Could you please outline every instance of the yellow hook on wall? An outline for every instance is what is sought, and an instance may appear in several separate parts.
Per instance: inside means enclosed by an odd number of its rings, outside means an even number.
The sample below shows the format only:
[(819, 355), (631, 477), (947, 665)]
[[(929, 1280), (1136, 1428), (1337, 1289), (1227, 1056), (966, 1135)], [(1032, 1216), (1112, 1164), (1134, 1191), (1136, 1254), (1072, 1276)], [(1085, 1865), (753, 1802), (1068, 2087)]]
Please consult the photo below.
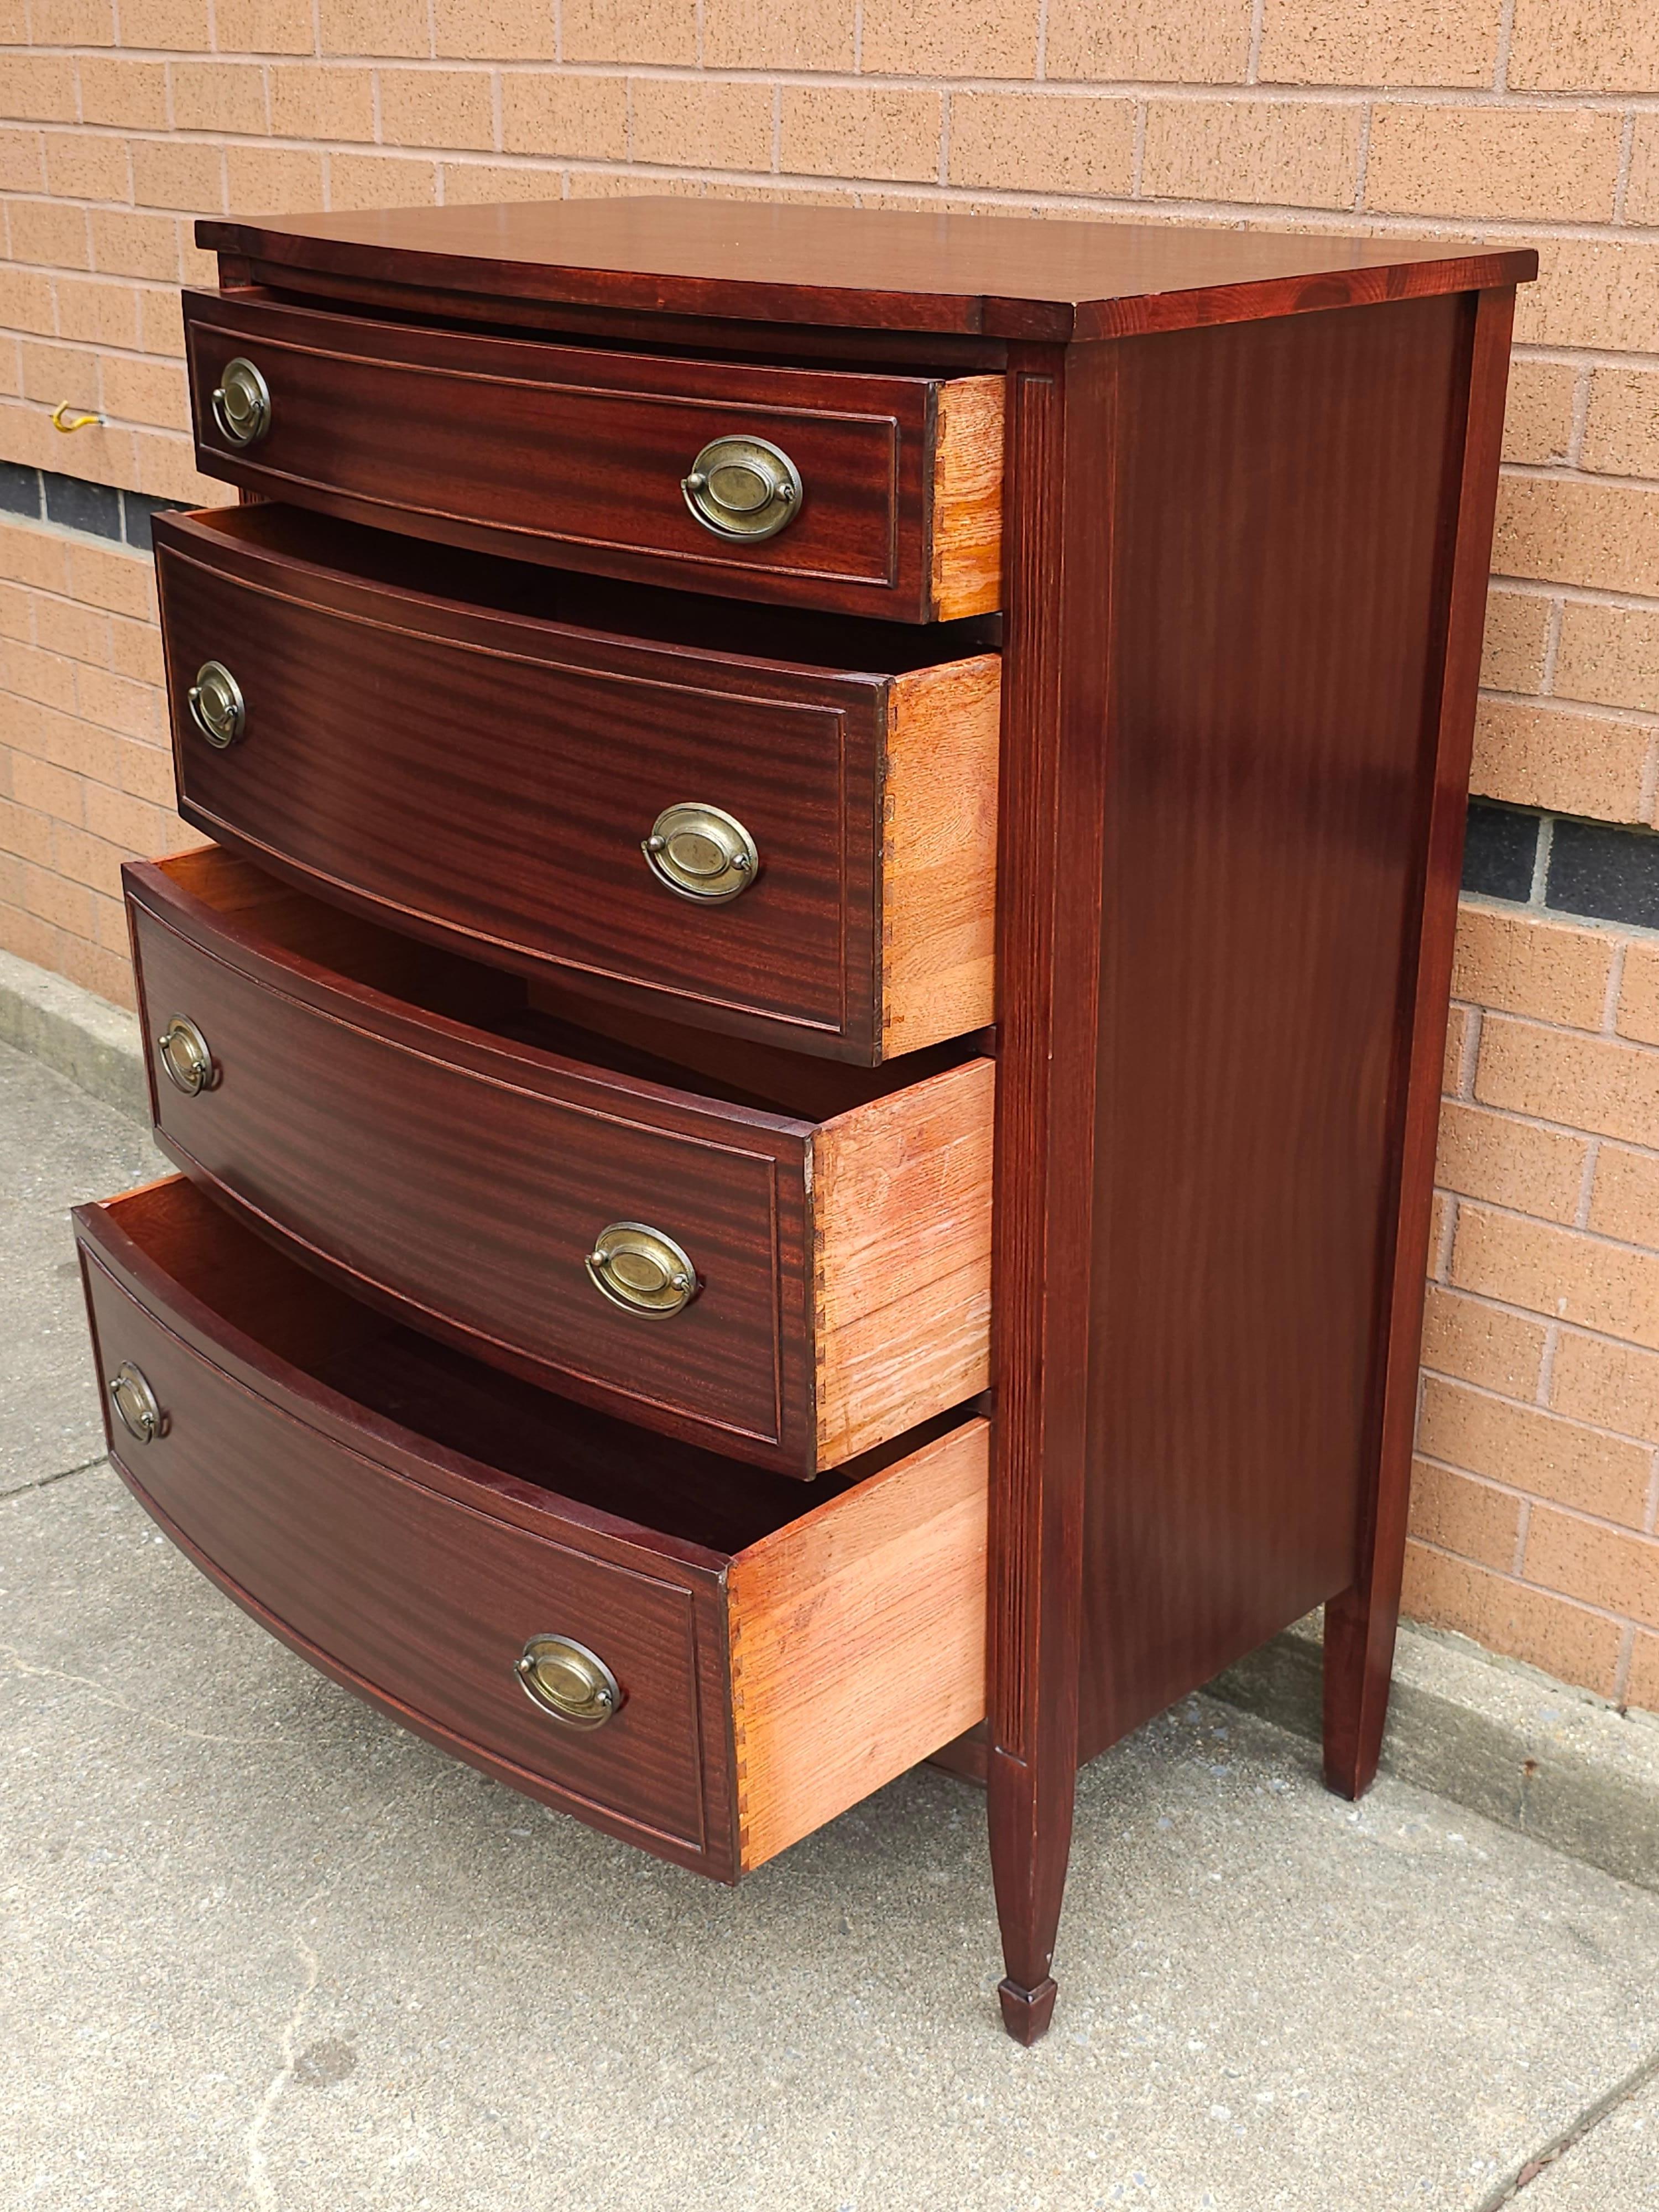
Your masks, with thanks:
[(59, 404), (52, 412), (50, 418), (55, 428), (61, 433), (67, 434), (90, 426), (104, 424), (105, 419), (101, 415), (94, 413), (82, 413), (65, 420), (65, 413), (73, 403), (65, 401)]

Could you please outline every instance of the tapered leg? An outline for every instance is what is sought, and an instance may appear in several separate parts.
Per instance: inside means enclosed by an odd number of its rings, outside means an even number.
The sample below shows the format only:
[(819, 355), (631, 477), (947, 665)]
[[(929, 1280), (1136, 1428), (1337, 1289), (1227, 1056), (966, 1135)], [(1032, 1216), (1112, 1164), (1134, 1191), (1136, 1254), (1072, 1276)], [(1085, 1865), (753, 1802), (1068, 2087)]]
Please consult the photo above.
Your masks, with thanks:
[(1071, 1842), (1074, 1781), (1055, 1764), (1030, 1765), (1004, 1753), (993, 1752), (988, 1771), (991, 1854), (1006, 1972), (998, 1990), (1004, 2024), (1013, 2039), (1028, 2046), (1043, 2036), (1050, 2023), (1057, 1992), (1052, 1966)]
[(998, 905), (999, 1025), (995, 1184), (993, 1228), (994, 1445), (990, 1517), (988, 1791), (990, 1845), (1006, 1968), (1000, 2001), (1008, 2033), (1029, 2045), (1048, 2029), (1056, 1996), (1052, 1965), (1071, 1839), (1077, 1756), (1088, 1378), (1091, 1346), (1095, 1115), (1105, 784), (1105, 665), (1099, 642), (1109, 572), (1108, 535), (1115, 368), (1111, 348), (1011, 347), (1005, 483), (1005, 652)]
[(1327, 1786), (1336, 1794), (1356, 1800), (1368, 1790), (1377, 1771), (1387, 1714), (1399, 1607), (1401, 1579), (1396, 1553), (1394, 1573), (1374, 1573), (1369, 1585), (1356, 1585), (1326, 1606), (1323, 1676), (1323, 1765)]

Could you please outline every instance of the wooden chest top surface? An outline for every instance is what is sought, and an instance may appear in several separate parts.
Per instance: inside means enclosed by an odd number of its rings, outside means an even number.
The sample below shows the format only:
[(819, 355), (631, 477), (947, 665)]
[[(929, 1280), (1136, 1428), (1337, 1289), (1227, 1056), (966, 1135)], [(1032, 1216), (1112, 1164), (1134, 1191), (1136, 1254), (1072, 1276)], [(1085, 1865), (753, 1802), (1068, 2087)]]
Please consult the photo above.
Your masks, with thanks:
[(486, 295), (640, 311), (872, 329), (902, 329), (1048, 341), (1119, 336), (1525, 281), (1537, 273), (1535, 253), (1385, 235), (1355, 237), (726, 201), (634, 198), (391, 210), (200, 222), (198, 244), (258, 262), (270, 282), (279, 270)]

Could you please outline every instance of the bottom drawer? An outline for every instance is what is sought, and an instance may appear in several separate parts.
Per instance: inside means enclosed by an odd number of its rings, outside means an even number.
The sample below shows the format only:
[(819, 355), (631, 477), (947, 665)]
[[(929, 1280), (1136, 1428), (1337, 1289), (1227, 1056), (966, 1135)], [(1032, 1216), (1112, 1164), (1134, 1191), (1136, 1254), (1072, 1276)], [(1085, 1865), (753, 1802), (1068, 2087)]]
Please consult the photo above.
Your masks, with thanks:
[(853, 1463), (809, 1489), (573, 1406), (404, 1329), (322, 1284), (244, 1230), (181, 1177), (76, 1212), (112, 1459), (143, 1504), (198, 1564), (284, 1642), (408, 1726), (520, 1789), (677, 1862), (733, 1881), (975, 1723), (983, 1715), (988, 1425), (942, 1421)]

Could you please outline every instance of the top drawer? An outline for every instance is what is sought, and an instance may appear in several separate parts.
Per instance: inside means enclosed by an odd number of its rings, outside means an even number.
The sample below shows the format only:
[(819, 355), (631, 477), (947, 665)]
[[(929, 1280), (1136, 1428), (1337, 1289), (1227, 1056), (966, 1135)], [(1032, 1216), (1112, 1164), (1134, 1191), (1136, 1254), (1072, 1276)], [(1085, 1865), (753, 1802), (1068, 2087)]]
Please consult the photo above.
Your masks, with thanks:
[(949, 380), (639, 356), (440, 330), (292, 307), (250, 294), (185, 294), (186, 336), (198, 465), (250, 489), (386, 528), (524, 558), (692, 590), (921, 622), (994, 611), (1000, 584), (1002, 380), (994, 375)]

